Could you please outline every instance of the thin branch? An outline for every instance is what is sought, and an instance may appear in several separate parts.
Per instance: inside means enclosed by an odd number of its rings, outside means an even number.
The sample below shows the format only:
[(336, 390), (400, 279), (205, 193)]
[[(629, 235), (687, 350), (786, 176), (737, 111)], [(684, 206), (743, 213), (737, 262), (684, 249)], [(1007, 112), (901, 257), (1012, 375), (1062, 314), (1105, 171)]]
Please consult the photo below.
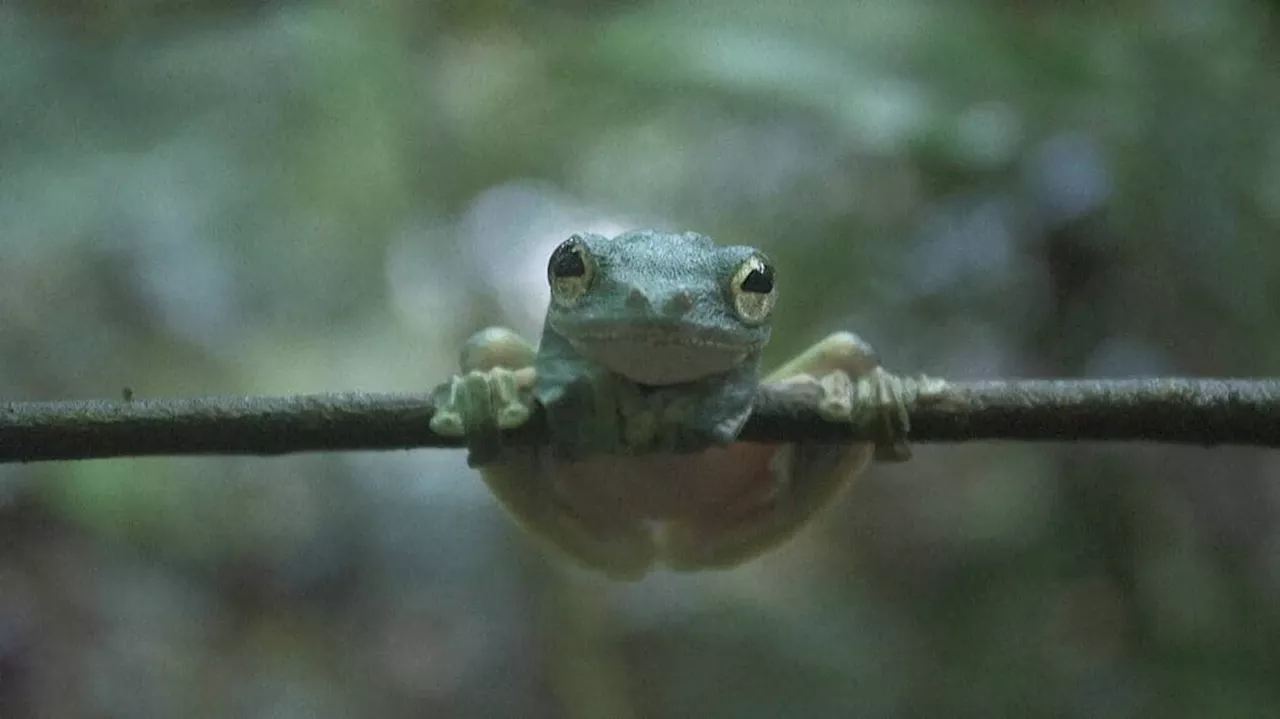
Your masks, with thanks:
[[(401, 449), (462, 446), (459, 440), (437, 436), (428, 427), (433, 408), (429, 394), (402, 395), (343, 393), (272, 398), (268, 397), (109, 401), (27, 402), (0, 404), (0, 462), (15, 462), (165, 455), (271, 455), (297, 452)], [(1280, 447), (1280, 380), (1227, 380), (1158, 378), (1127, 380), (1021, 380), (937, 383), (921, 388), (910, 382), (907, 400), (912, 442), (949, 442), (978, 440), (1141, 441), (1210, 445), (1229, 444)], [(874, 437), (874, 429), (824, 421), (816, 412), (817, 391), (809, 387), (764, 386), (760, 390), (756, 409), (741, 438), (758, 442)], [(512, 443), (538, 442), (546, 436), (540, 418), (504, 439)]]

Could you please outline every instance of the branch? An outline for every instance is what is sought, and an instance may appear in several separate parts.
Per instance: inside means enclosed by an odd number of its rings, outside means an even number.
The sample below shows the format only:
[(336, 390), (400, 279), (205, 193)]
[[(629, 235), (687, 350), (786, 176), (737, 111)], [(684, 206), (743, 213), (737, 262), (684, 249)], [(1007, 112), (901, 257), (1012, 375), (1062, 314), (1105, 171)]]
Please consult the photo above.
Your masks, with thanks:
[[(380, 450), (462, 446), (458, 440), (433, 435), (428, 426), (433, 410), (429, 394), (402, 395), (343, 393), (273, 398), (210, 398), (159, 400), (24, 402), (0, 404), (0, 462), (15, 462), (165, 455), (268, 455), (312, 451)], [(1227, 380), (1158, 378), (1127, 380), (1017, 380), (940, 383), (922, 392), (917, 386), (907, 396), (912, 442), (950, 442), (980, 440), (1143, 441), (1206, 445), (1231, 444), (1280, 447), (1280, 380)], [(825, 421), (816, 414), (817, 389), (767, 385), (759, 391), (756, 408), (741, 436), (746, 441), (771, 442), (810, 439), (871, 439), (875, 429)], [(539, 442), (545, 437), (545, 427), (540, 417), (505, 438), (510, 443)]]

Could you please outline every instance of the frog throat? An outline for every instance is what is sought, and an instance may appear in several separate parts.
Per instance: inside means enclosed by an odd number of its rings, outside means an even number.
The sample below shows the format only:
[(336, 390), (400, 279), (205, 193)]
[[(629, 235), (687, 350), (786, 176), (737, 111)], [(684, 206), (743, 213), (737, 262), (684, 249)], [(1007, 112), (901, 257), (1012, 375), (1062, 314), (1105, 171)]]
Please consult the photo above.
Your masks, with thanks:
[(606, 334), (589, 334), (566, 338), (580, 354), (613, 372), (639, 384), (657, 386), (681, 384), (725, 373), (741, 365), (756, 348), (754, 344), (701, 335), (695, 336), (649, 332), (619, 332)]

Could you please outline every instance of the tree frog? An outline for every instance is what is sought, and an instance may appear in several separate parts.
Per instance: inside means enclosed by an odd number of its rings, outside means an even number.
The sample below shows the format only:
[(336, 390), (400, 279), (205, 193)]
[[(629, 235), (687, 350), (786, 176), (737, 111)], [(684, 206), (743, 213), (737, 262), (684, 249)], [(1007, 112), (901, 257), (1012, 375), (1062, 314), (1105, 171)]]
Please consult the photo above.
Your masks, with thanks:
[[(734, 441), (750, 413), (778, 292), (774, 265), (764, 253), (746, 246), (720, 246), (701, 234), (637, 230), (611, 238), (593, 234), (574, 235), (553, 250), (546, 269), (552, 295), (539, 344), (534, 346), (509, 330), (491, 327), (472, 336), (461, 353), (461, 373), (436, 389), (432, 430), (441, 435), (466, 437), (484, 480), (517, 521), (579, 563), (617, 578), (636, 579), (660, 562), (678, 571), (727, 567), (746, 561), (790, 537), (841, 491), (875, 457), (904, 460), (909, 454), (901, 434), (887, 433), (884, 443), (821, 442), (775, 445)], [(905, 429), (905, 414), (894, 377), (881, 369), (873, 350), (853, 333), (835, 332), (772, 372), (765, 381), (814, 383), (822, 389), (821, 415), (833, 420), (849, 420), (858, 402), (871, 398), (885, 411), (886, 425)], [(544, 407), (550, 438), (548, 446), (502, 446), (482, 457), (474, 447), (528, 421), (535, 401)]]

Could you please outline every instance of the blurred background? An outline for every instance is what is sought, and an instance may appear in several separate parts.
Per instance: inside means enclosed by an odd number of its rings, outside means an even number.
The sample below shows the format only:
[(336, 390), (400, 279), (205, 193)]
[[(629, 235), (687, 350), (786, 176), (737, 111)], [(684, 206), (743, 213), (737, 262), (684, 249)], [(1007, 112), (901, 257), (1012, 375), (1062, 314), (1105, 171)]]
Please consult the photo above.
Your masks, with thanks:
[[(1280, 374), (1280, 3), (1260, 0), (970, 0), (640, 1), (10, 0), (0, 3), (0, 397), (26, 400), (136, 396), (425, 390), (449, 375), (465, 337), (491, 323), (537, 335), (548, 250), (574, 230), (689, 229), (765, 249), (778, 261), (782, 296), (769, 358), (775, 363), (836, 328), (861, 332), (895, 371), (957, 377)], [(173, 458), (0, 466), (0, 717), (50, 717), (1266, 717), (1280, 715), (1280, 453), (1234, 449), (993, 443), (918, 447), (913, 463), (877, 467), (793, 543), (735, 571), (610, 583), (550, 561), (505, 516), (456, 451), (320, 454), (261, 459)]]

